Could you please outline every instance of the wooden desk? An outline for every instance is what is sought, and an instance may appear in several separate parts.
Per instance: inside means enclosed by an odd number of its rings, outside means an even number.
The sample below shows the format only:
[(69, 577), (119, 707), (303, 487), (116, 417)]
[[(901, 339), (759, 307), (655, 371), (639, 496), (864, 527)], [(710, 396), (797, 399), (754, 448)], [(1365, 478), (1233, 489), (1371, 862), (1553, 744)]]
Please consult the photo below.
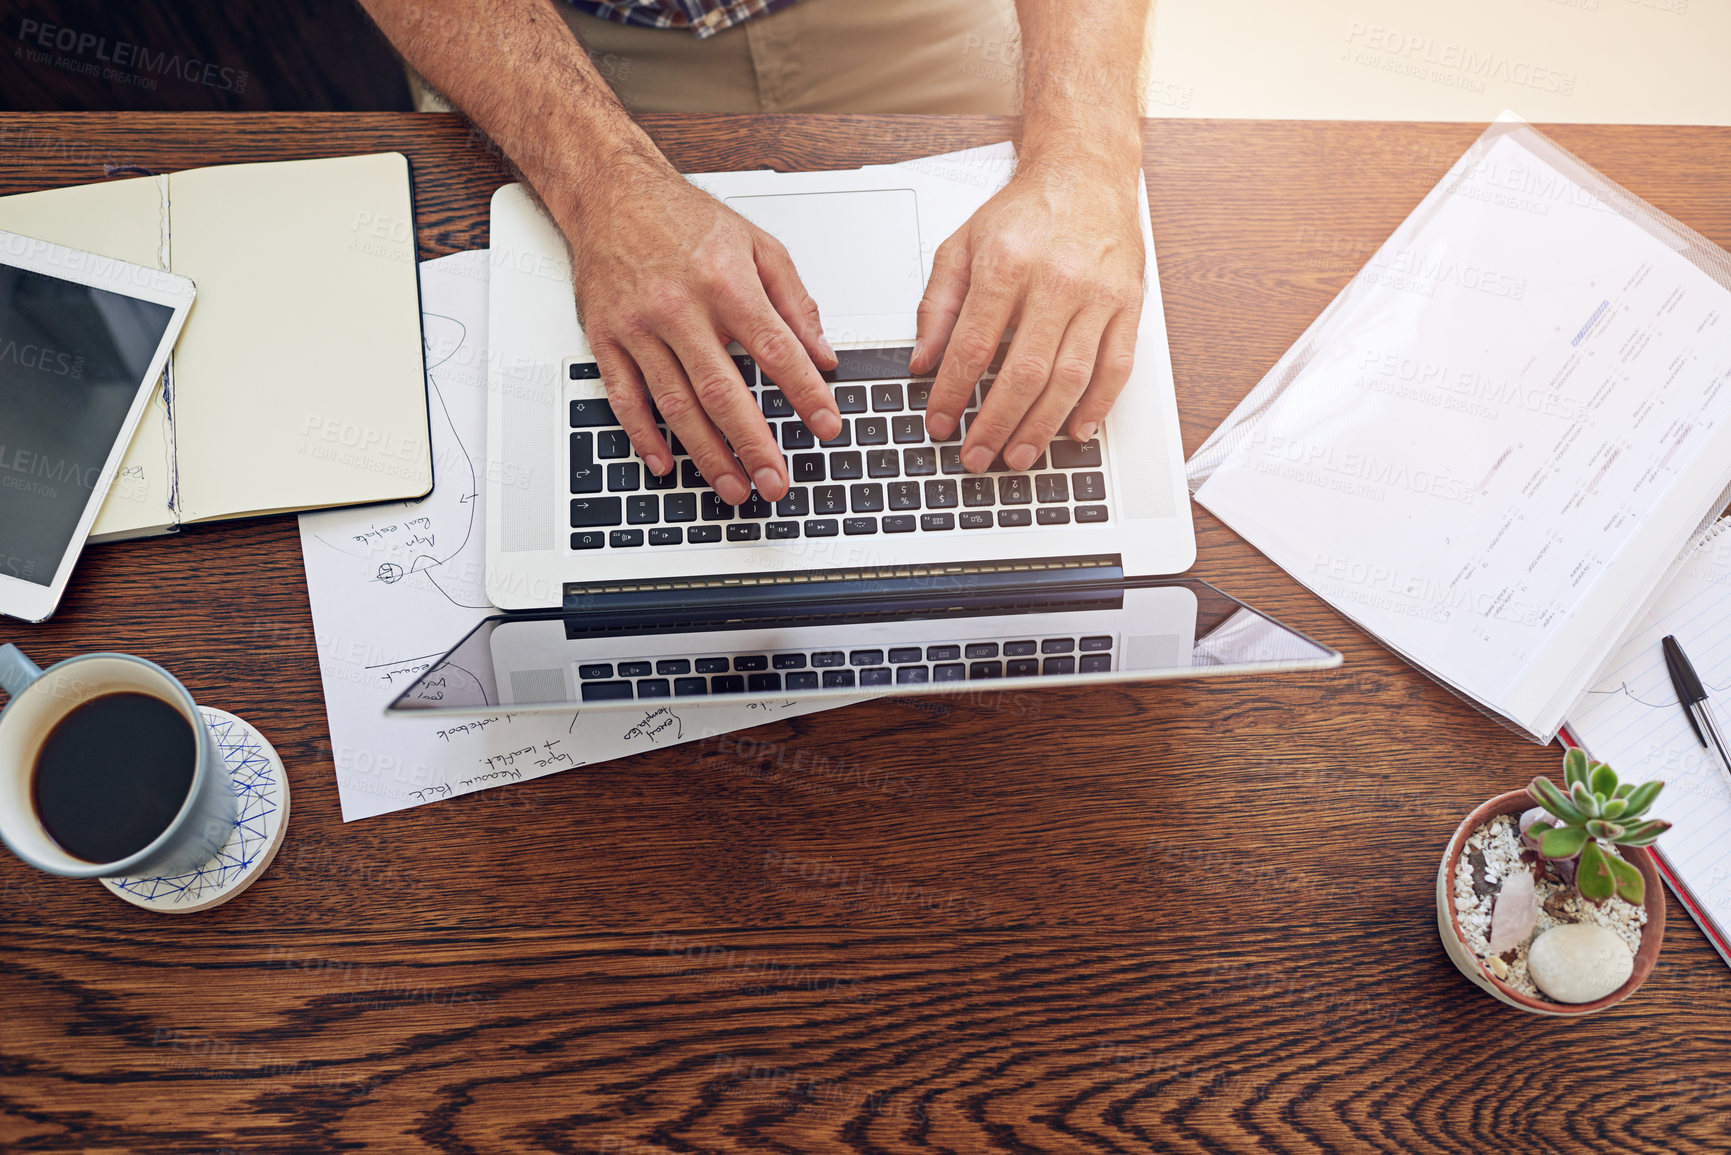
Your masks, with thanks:
[[(1635, 999), (1588, 1022), (1539, 1021), (1494, 1004), (1453, 971), (1436, 940), (1432, 884), (1444, 840), (1467, 810), (1557, 764), (1390, 656), (1200, 511), (1197, 571), (1347, 652), (1345, 668), (1325, 675), (1031, 694), (964, 711), (932, 698), (866, 705), (753, 730), (750, 746), (715, 740), (342, 826), (294, 522), (289, 516), (91, 551), (58, 616), (44, 627), (0, 626), (42, 663), (98, 647), (145, 654), (261, 728), (287, 759), (295, 796), (288, 843), (265, 879), (228, 906), (183, 918), (145, 915), (89, 884), (49, 879), (0, 854), (0, 1149), (331, 1151), (370, 1143), (390, 1151), (1015, 1150), (1724, 1151), (1731, 1142), (1731, 975), (1674, 902), (1661, 965)], [(1479, 126), (1156, 121), (1145, 129), (1154, 221), (1187, 449), (1196, 446), (1479, 132)], [(0, 116), (0, 193), (94, 179), (105, 162), (162, 167), (398, 149), (413, 158), (423, 258), (486, 244), (486, 197), (507, 174), (452, 118), (386, 115)], [(983, 118), (718, 118), (650, 119), (661, 146), (685, 169), (848, 166), (995, 140), (1013, 125)], [(1563, 145), (1723, 245), (1731, 245), (1730, 130), (1572, 127), (1554, 130)]]

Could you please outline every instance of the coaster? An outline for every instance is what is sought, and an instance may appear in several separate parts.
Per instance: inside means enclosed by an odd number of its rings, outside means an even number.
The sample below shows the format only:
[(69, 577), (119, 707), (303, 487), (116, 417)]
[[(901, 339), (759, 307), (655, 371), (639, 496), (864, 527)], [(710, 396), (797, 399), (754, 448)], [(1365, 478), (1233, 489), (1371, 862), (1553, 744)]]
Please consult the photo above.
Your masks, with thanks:
[(105, 887), (128, 902), (151, 911), (179, 913), (208, 909), (238, 895), (265, 871), (284, 839), (290, 808), (289, 784), (281, 760), (269, 742), (242, 719), (219, 709), (199, 706), (232, 778), (239, 811), (233, 833), (213, 858), (191, 872), (174, 876), (141, 876), (100, 879)]

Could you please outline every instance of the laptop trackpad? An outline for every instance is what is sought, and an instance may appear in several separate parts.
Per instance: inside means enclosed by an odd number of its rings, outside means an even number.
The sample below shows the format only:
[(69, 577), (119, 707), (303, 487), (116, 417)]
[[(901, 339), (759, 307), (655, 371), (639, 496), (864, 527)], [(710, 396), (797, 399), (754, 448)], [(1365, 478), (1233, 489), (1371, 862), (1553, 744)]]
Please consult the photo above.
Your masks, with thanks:
[[(871, 317), (912, 319), (925, 285), (916, 195), (911, 188), (729, 197), (725, 203), (785, 244), (805, 285), (822, 312), (827, 330), (833, 337)], [(897, 336), (873, 331), (882, 327), (868, 324), (860, 336)]]

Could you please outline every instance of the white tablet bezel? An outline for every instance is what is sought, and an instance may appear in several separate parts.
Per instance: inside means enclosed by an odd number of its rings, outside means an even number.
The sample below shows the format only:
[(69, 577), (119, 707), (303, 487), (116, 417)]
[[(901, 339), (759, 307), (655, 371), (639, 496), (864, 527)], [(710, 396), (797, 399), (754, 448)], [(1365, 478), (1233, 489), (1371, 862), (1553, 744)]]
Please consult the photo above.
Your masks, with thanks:
[(195, 287), (189, 278), (13, 233), (0, 230), (0, 264), (172, 308), (173, 313), (146, 371), (138, 383), (133, 403), (116, 437), (81, 516), (47, 586), (0, 573), (0, 613), (34, 623), (47, 619), (57, 606), (134, 433), (194, 301)]

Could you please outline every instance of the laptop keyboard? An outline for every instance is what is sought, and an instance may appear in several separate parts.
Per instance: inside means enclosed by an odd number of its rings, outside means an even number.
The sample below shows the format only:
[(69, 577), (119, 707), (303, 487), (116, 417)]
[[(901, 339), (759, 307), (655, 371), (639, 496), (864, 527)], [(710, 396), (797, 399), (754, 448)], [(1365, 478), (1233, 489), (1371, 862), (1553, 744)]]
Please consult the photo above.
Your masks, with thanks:
[[(570, 549), (630, 549), (902, 533), (941, 534), (985, 529), (1037, 531), (1043, 527), (1104, 523), (1109, 519), (1101, 441), (1056, 440), (1026, 473), (1013, 471), (998, 457), (984, 475), (969, 475), (961, 465), (961, 441), (995, 379), (995, 373), (982, 378), (959, 427), (946, 442), (932, 441), (923, 422), (931, 378), (902, 378), (838, 383), (833, 387), (843, 426), (836, 438), (819, 443), (781, 391), (765, 378), (749, 356), (734, 358), (790, 464), (791, 488), (781, 501), (769, 502), (754, 494), (739, 507), (726, 504), (706, 483), (678, 438), (662, 426), (676, 463), (669, 476), (656, 478), (639, 462), (605, 398), (570, 401)], [(569, 369), (571, 380), (595, 380), (600, 374), (594, 363), (575, 363)]]
[(1006, 641), (971, 641), (844, 650), (826, 648), (582, 664), (578, 668), (582, 701), (652, 699), (716, 694), (763, 693), (973, 681), (1003, 678), (1110, 672), (1115, 638), (1107, 635), (1034, 638)]

